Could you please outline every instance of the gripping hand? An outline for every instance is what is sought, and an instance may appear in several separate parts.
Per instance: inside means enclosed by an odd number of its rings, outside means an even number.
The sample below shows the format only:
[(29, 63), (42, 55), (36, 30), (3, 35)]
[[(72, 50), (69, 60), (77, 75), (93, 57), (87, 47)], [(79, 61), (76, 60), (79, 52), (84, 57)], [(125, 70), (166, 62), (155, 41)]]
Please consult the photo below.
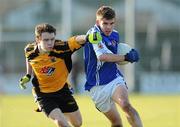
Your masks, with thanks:
[(93, 44), (97, 44), (102, 41), (102, 37), (100, 33), (101, 32), (94, 32), (89, 34), (88, 34), (86, 38), (86, 41), (92, 43)]
[(19, 85), (21, 89), (26, 89), (26, 83), (28, 83), (30, 81), (31, 77), (31, 75), (27, 74), (21, 78), (19, 82)]
[(138, 62), (139, 60), (139, 53), (134, 49), (133, 48), (130, 52), (125, 55), (125, 61), (128, 61), (132, 63), (134, 62)]

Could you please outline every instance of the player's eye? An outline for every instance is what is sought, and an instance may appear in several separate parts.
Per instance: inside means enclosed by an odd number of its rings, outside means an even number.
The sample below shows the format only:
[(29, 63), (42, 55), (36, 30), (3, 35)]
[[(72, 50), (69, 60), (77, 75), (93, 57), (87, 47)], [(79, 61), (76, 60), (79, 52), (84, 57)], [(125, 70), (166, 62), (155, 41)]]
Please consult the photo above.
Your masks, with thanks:
[(44, 41), (48, 41), (50, 39), (44, 39)]
[(115, 23), (113, 22), (110, 24), (113, 25)]

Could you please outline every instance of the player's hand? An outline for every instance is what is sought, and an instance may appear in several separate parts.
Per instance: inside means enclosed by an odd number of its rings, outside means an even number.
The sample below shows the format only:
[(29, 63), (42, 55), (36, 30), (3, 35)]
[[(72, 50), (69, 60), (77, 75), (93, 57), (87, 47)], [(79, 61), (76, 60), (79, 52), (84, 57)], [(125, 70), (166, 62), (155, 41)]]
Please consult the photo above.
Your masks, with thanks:
[(133, 48), (130, 52), (125, 55), (125, 61), (128, 61), (132, 63), (134, 62), (138, 62), (139, 60), (139, 53), (134, 49)]
[(31, 75), (27, 74), (21, 78), (19, 82), (19, 85), (21, 89), (26, 89), (26, 84), (30, 81), (31, 77)]
[(95, 32), (88, 34), (86, 37), (86, 41), (92, 43), (93, 44), (97, 44), (102, 41), (102, 37), (100, 33), (101, 32)]

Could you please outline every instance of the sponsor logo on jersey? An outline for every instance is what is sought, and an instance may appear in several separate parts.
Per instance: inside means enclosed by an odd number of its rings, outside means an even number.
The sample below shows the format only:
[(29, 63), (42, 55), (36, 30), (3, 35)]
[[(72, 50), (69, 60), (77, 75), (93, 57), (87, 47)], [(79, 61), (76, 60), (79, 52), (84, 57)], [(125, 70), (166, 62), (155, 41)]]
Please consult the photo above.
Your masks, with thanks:
[(113, 40), (111, 42), (113, 46), (116, 46), (116, 42), (117, 41)]

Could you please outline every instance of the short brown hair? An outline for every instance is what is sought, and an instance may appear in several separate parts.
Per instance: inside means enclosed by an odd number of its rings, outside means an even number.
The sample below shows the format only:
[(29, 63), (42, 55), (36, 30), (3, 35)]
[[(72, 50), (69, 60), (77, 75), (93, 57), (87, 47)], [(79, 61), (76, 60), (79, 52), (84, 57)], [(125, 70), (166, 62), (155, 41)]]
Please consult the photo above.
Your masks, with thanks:
[(53, 33), (56, 34), (56, 29), (51, 25), (47, 23), (41, 23), (43, 24), (38, 24), (35, 28), (35, 35), (36, 37), (40, 37), (41, 36), (43, 32)]
[(111, 19), (115, 18), (116, 15), (114, 10), (109, 6), (102, 6), (97, 10), (96, 15), (96, 19), (103, 19), (104, 18), (108, 20)]

